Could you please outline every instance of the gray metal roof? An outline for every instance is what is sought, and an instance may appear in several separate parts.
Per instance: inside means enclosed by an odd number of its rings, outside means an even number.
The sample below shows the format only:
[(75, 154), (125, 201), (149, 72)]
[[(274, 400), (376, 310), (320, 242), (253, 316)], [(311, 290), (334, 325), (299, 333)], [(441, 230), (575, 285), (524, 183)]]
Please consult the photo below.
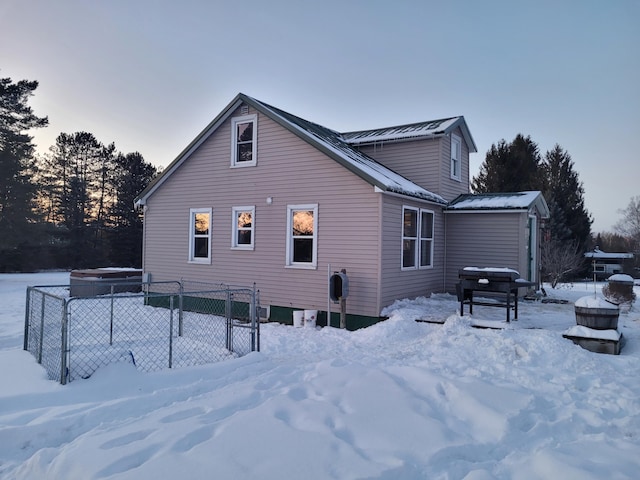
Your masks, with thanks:
[(354, 148), (345, 142), (341, 134), (335, 131), (288, 113), (252, 98), (254, 108), (261, 110), (271, 118), (277, 121), (277, 117), (281, 118), (280, 124), (336, 160), (348, 169), (368, 182), (384, 191), (402, 194), (434, 202), (443, 205), (447, 203), (444, 198), (423, 188), (374, 160), (374, 159)]
[(471, 152), (476, 152), (477, 148), (467, 127), (463, 116), (457, 116), (448, 118), (421, 122), (391, 127), (386, 127), (377, 129), (347, 132), (342, 134), (343, 139), (348, 143), (354, 145), (359, 145), (385, 142), (402, 141), (441, 136), (446, 135), (459, 127)]
[(509, 210), (527, 210), (534, 206), (537, 208), (543, 218), (549, 218), (550, 214), (548, 206), (545, 199), (540, 191), (525, 191), (521, 192), (501, 193), (467, 194), (462, 194), (455, 198), (447, 207), (447, 211), (466, 211)]

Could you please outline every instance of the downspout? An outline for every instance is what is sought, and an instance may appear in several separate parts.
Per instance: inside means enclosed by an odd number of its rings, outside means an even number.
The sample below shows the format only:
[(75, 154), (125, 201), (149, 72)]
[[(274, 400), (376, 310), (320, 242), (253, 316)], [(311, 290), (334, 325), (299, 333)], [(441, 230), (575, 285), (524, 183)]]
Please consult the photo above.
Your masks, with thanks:
[(383, 232), (384, 226), (384, 212), (385, 202), (382, 193), (379, 193), (378, 198), (378, 225), (377, 232), (378, 230), (377, 263), (377, 271), (376, 314), (378, 318), (382, 309), (382, 305), (381, 304), (382, 300), (383, 272), (382, 266), (384, 251), (383, 240), (384, 236)]
[(147, 222), (147, 212), (148, 208), (146, 204), (142, 204), (139, 208), (142, 208), (143, 214), (142, 220), (143, 222), (143, 227), (142, 250), (142, 260), (141, 265), (143, 276), (143, 284), (144, 282), (144, 275), (146, 272), (145, 263), (146, 265), (146, 250), (147, 228), (146, 226)]
[(443, 219), (444, 237), (444, 257), (443, 266), (442, 291), (446, 293), (446, 287), (447, 265), (448, 256), (447, 253), (447, 222), (446, 207), (443, 207), (442, 212)]

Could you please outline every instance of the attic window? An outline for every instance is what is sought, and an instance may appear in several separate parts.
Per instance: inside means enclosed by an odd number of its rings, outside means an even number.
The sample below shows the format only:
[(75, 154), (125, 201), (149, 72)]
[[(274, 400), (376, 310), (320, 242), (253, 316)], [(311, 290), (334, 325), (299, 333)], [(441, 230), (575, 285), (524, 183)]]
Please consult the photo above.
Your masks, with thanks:
[(257, 114), (232, 118), (232, 143), (231, 147), (232, 151), (231, 166), (234, 167), (255, 166), (257, 159), (256, 151), (257, 139)]
[(451, 167), (450, 175), (452, 179), (457, 180), (461, 180), (461, 159), (462, 145), (461, 138), (456, 135), (451, 135), (451, 154), (450, 169)]

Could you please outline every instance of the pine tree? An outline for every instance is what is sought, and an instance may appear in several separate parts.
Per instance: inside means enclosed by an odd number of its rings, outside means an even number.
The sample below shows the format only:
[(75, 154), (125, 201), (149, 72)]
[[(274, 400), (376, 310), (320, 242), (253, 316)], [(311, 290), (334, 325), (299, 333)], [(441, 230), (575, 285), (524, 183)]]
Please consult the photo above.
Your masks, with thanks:
[(592, 220), (584, 204), (584, 189), (575, 170), (570, 154), (556, 144), (554, 148), (546, 153), (544, 163), (545, 184), (543, 192), (551, 211), (551, 217), (549, 223), (549, 230), (551, 237), (562, 243), (574, 242), (581, 253), (588, 249), (591, 238), (591, 228)]
[(23, 262), (25, 249), (39, 237), (32, 234), (35, 219), (34, 204), (37, 188), (32, 179), (35, 169), (33, 156), (34, 148), (31, 137), (26, 133), (29, 129), (47, 126), (48, 118), (36, 116), (26, 102), (38, 86), (38, 82), (22, 80), (16, 83), (9, 78), (0, 78), (0, 233), (0, 270), (20, 269)]
[(105, 210), (104, 200), (108, 194), (112, 190), (105, 172), (113, 171), (112, 158), (115, 147), (111, 146), (106, 147), (89, 132), (77, 132), (73, 134), (62, 133), (56, 138), (56, 143), (51, 149), (51, 154), (45, 161), (46, 174), (43, 182), (47, 187), (48, 202), (51, 206), (51, 219), (57, 226), (63, 226), (66, 232), (70, 264), (73, 268), (98, 265), (104, 261), (104, 250), (100, 244)]
[(137, 196), (149, 183), (157, 173), (157, 169), (151, 164), (146, 162), (140, 153), (134, 152), (126, 155), (120, 154), (114, 159), (117, 173), (115, 183), (116, 200), (111, 210), (111, 219), (113, 223), (113, 228), (111, 234), (111, 259), (113, 264), (126, 267), (140, 267), (142, 262), (142, 238), (143, 232), (142, 213), (134, 209), (134, 201)]
[(503, 138), (497, 145), (493, 144), (488, 152), (477, 176), (473, 178), (471, 183), (472, 189), (475, 193), (513, 192), (542, 189), (543, 179), (541, 168), (541, 160), (537, 145), (529, 136), (525, 137), (519, 133), (512, 142), (508, 144)]

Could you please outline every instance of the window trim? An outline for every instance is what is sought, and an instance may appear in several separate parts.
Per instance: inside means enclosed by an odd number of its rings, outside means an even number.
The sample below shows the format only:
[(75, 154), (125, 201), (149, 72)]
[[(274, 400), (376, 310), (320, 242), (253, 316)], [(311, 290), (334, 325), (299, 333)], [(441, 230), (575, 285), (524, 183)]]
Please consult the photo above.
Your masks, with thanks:
[[(418, 261), (418, 269), (429, 269), (433, 268), (434, 241), (435, 233), (435, 212), (431, 210), (427, 209), (419, 209), (419, 223), (418, 240), (419, 244)], [(422, 228), (423, 216), (424, 212), (431, 215), (431, 237), (422, 238)], [(430, 264), (426, 265), (422, 265), (422, 243), (425, 239), (430, 241)]]
[[(400, 246), (401, 250), (400, 261), (401, 271), (409, 270), (416, 270), (418, 265), (419, 237), (419, 208), (407, 206), (403, 205), (402, 209), (401, 234), (401, 242)], [(407, 211), (414, 211), (416, 214), (416, 236), (405, 236), (405, 216)], [(410, 266), (404, 266), (404, 244), (406, 240), (414, 241), (416, 244), (414, 251), (414, 255), (413, 264)]]
[[(189, 213), (189, 240), (188, 259), (188, 263), (199, 264), (211, 264), (212, 240), (212, 208), (190, 208)], [(200, 213), (207, 213), (209, 216), (208, 234), (196, 236), (195, 231), (195, 216)], [(195, 257), (195, 238), (207, 238), (208, 242), (208, 246), (207, 257)]]
[[(461, 181), (462, 175), (462, 139), (457, 135), (453, 134), (451, 135), (450, 156), (450, 178), (454, 180)], [(458, 158), (454, 157), (454, 144), (457, 144), (458, 148), (457, 147)], [(455, 170), (457, 165), (457, 171)]]
[[(231, 248), (235, 250), (254, 250), (255, 246), (255, 206), (234, 206), (232, 209)], [(251, 212), (251, 228), (244, 228), (241, 230), (251, 230), (251, 244), (238, 244), (238, 233), (239, 229), (237, 221), (238, 214), (244, 212)]]
[[(318, 237), (318, 204), (297, 204), (295, 205), (287, 205), (287, 221), (286, 244), (286, 261), (285, 266), (289, 268), (312, 269), (317, 269)], [(292, 226), (293, 212), (296, 211), (313, 211), (313, 215), (314, 225), (312, 239), (313, 243), (312, 254), (312, 262), (293, 262), (293, 247), (294, 237), (292, 233)]]
[[(245, 167), (256, 166), (257, 162), (257, 114), (252, 114), (231, 118), (231, 168), (241, 168)], [(249, 122), (253, 123), (252, 132), (252, 161), (239, 162), (237, 161), (238, 155), (238, 150), (237, 125), (241, 123), (247, 123)]]
[[(402, 205), (402, 212), (400, 254), (400, 263), (401, 271), (425, 270), (434, 268), (434, 255), (435, 233), (435, 213), (433, 210), (404, 205)], [(405, 236), (404, 227), (404, 218), (406, 210), (416, 211), (416, 237)], [(416, 247), (414, 251), (413, 266), (404, 266), (404, 246), (405, 240), (410, 240), (415, 241)], [(423, 213), (427, 213), (431, 215), (432, 222), (431, 237), (422, 237), (422, 219)], [(431, 263), (428, 265), (421, 265), (422, 240), (430, 240), (430, 257)]]

